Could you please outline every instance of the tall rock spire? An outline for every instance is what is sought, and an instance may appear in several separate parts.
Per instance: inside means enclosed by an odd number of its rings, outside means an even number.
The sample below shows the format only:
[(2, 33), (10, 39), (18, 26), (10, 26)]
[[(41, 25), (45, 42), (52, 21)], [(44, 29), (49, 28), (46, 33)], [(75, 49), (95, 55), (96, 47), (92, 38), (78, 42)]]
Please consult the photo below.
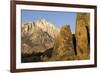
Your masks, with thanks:
[(90, 52), (89, 54), (90, 49), (89, 44), (90, 46), (90, 39), (89, 41), (90, 37), (90, 14), (88, 13), (77, 13), (76, 26), (76, 30), (75, 34), (76, 40), (76, 45), (77, 55), (79, 59), (88, 59), (89, 57), (89, 56)]

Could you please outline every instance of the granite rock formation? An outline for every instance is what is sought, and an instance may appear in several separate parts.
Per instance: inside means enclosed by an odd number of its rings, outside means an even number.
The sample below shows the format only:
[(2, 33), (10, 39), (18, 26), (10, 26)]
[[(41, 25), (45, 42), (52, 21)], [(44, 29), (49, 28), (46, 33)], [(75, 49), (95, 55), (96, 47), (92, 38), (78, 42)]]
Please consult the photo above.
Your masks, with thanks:
[(89, 57), (89, 53), (90, 49), (89, 44), (90, 46), (90, 39), (89, 41), (90, 37), (90, 20), (89, 16), (91, 16), (87, 13), (77, 13), (76, 24), (76, 30), (75, 34), (76, 40), (76, 44), (77, 58), (80, 59), (88, 59)]
[(29, 54), (33, 52), (43, 52), (50, 48), (52, 48), (54, 45), (54, 38), (55, 34), (57, 31), (54, 26), (50, 24), (50, 23), (43, 19), (41, 20), (39, 20), (35, 22), (31, 23), (22, 24), (22, 26), (21, 30), (22, 28), (21, 32), (22, 36), (21, 34), (22, 44), (22, 48), (21, 48), (23, 55), (25, 53)]
[(63, 60), (74, 60), (75, 59), (75, 55), (73, 43), (71, 29), (70, 31), (70, 26), (66, 25), (65, 25), (63, 26), (62, 26), (58, 35), (55, 40), (55, 43), (52, 55), (52, 60), (60, 61)]

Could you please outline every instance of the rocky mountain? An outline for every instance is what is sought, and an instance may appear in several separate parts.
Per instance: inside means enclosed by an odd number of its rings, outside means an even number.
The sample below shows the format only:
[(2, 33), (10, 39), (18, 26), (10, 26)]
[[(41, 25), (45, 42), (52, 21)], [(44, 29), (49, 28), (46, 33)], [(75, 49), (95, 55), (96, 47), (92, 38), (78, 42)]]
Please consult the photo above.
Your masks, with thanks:
[(32, 53), (33, 51), (36, 52), (43, 52), (48, 49), (53, 47), (54, 46), (54, 42), (55, 40), (54, 39), (56, 34), (58, 33), (56, 29), (53, 25), (54, 24), (52, 24), (44, 19), (40, 19), (42, 20), (38, 20), (34, 22), (30, 23), (22, 24), (21, 30), (22, 28), (21, 32), (22, 36), (21, 34), (22, 44), (22, 53)]
[(56, 27), (54, 26), (55, 25), (50, 22), (44, 19), (39, 19), (41, 20), (37, 20), (35, 23), (36, 26), (40, 28), (44, 31), (48, 33), (48, 34), (54, 38), (55, 38), (56, 34), (57, 36), (58, 31)]
[[(45, 32), (46, 32), (51, 36), (54, 38), (58, 32), (58, 29), (54, 26), (55, 25), (50, 22), (44, 19), (40, 19), (32, 22), (31, 22), (23, 24), (22, 25), (22, 34), (25, 33), (23, 34), (27, 33), (25, 34), (31, 34), (33, 32), (34, 28), (40, 29)], [(30, 31), (28, 33), (28, 28)], [(56, 34), (55, 35), (55, 33), (56, 33)]]
[(21, 48), (22, 58), (22, 62), (32, 62), (49, 61), (56, 61), (73, 60), (82, 60), (89, 59), (90, 55), (90, 14), (88, 13), (77, 13), (76, 24), (75, 33), (71, 32), (70, 26), (68, 25), (62, 25), (59, 29), (55, 27), (52, 23), (44, 19), (40, 19), (35, 21), (23, 24), (22, 23), (21, 30)]

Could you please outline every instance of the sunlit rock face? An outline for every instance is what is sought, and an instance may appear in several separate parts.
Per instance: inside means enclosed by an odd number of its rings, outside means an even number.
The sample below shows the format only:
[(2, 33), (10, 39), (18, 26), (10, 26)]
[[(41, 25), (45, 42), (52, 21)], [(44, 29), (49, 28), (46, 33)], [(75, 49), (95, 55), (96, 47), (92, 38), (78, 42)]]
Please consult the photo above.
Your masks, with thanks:
[(65, 60), (74, 60), (75, 58), (75, 54), (73, 45), (72, 36), (72, 35), (70, 27), (71, 26), (65, 25), (63, 26), (62, 26), (58, 35), (56, 38), (53, 52), (52, 59), (53, 60), (58, 60), (56, 61)]
[(90, 37), (90, 15), (87, 13), (77, 13), (76, 26), (76, 30), (75, 34), (76, 40), (76, 47), (78, 59), (89, 59), (89, 55), (90, 53), (89, 54), (90, 49), (89, 45), (90, 47), (90, 39), (89, 41)]
[(42, 20), (38, 20), (31, 23), (28, 23), (22, 24), (21, 30), (22, 28), (21, 32), (22, 46), (22, 53), (32, 53), (33, 51), (36, 52), (43, 52), (48, 49), (53, 47), (54, 45), (54, 39), (57, 33), (58, 33), (56, 29), (53, 25), (54, 24), (52, 24), (44, 19), (40, 19)]

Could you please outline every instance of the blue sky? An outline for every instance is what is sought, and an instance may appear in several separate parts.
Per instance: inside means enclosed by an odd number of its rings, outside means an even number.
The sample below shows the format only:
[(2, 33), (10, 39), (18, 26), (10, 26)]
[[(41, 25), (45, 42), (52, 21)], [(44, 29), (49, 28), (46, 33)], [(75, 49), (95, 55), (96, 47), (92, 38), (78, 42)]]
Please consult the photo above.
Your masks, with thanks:
[(24, 23), (28, 22), (32, 22), (39, 19), (46, 19), (46, 20), (51, 22), (52, 23), (58, 28), (59, 28), (63, 25), (65, 24), (70, 25), (72, 33), (73, 32), (75, 32), (76, 16), (77, 13), (73, 12), (66, 12), (58, 11), (60, 12), (56, 11), (58, 12), (54, 11), (47, 11), (33, 10), (21, 10), (21, 22)]

